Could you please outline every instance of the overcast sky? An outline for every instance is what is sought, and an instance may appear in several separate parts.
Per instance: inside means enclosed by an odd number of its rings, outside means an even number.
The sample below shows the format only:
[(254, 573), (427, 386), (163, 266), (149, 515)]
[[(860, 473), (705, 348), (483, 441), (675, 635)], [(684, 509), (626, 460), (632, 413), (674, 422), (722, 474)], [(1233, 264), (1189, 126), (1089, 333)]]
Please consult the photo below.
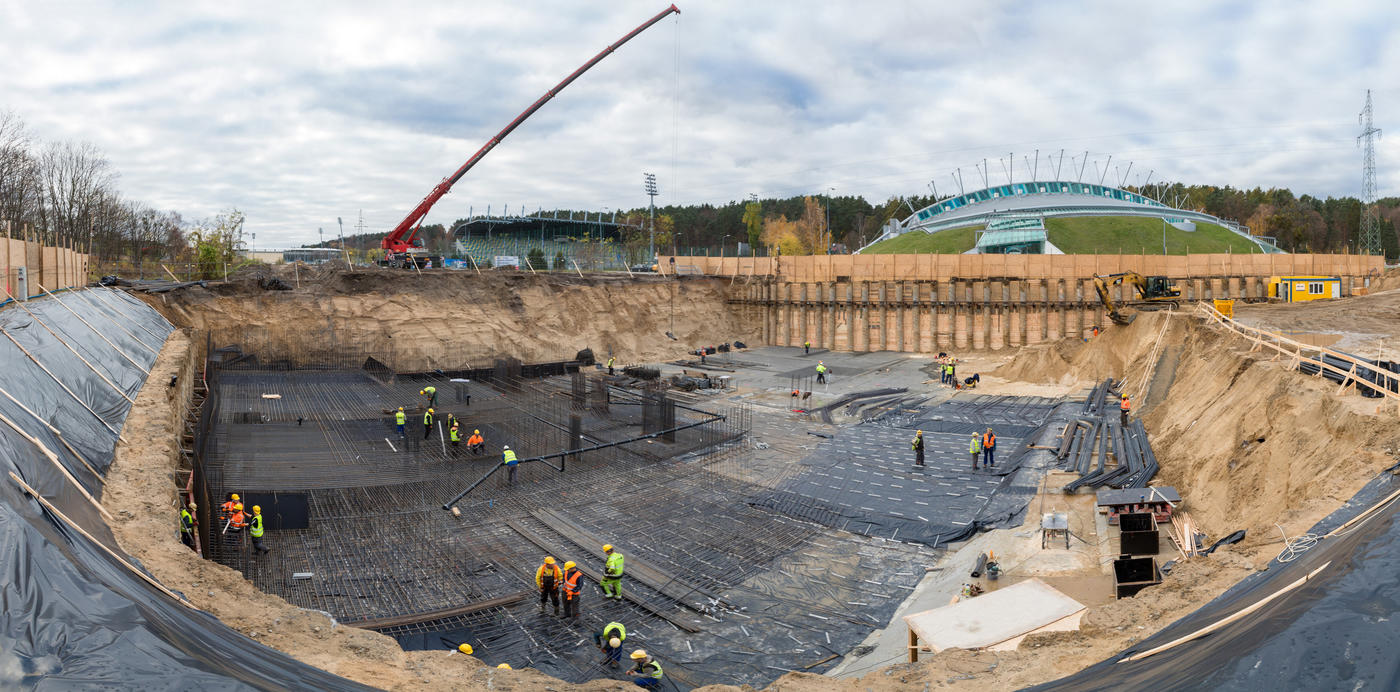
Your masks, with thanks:
[[(690, 2), (573, 83), (487, 156), (434, 209), (427, 222), (448, 222), (487, 207), (630, 208), (644, 206), (643, 171), (657, 173), (662, 205), (834, 191), (880, 201), (895, 195), (955, 191), (958, 166), (967, 189), (983, 187), (975, 165), (988, 158), (992, 181), (1006, 181), (1006, 153), (1015, 152), (1014, 178), (1051, 178), (1062, 147), (1061, 178), (1073, 178), (1087, 149), (1086, 181), (1113, 156), (1106, 180), (1144, 178), (1255, 187), (1283, 186), (1317, 195), (1360, 195), (1362, 157), (1355, 140), (1366, 88), (1373, 88), (1378, 128), (1400, 121), (1400, 2), (1173, 2), (1170, 9), (1125, 2)], [(244, 211), (261, 247), (301, 244), (344, 217), (348, 233), (362, 208), (368, 230), (386, 230), (518, 113), (591, 56), (666, 6), (663, 0), (608, 2), (68, 3), (0, 2), (0, 107), (21, 114), (36, 138), (89, 140), (108, 153), (127, 196), (198, 219), (232, 206)], [(1400, 194), (1399, 129), (1377, 151), (1380, 195)]]

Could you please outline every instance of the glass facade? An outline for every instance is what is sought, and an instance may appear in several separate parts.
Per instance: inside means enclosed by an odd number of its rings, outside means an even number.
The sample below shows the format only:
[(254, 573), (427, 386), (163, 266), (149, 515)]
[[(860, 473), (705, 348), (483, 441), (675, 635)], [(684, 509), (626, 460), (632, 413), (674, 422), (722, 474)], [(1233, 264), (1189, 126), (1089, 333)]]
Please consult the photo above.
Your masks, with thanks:
[(1167, 208), (1167, 206), (1155, 200), (1124, 190), (1101, 185), (1063, 182), (1030, 182), (1008, 185), (991, 187), (944, 200), (919, 211), (917, 217), (921, 220), (927, 220), (948, 212), (973, 204), (1003, 197), (1022, 196), (1032, 194), (1076, 194), (1109, 198), (1147, 206)]

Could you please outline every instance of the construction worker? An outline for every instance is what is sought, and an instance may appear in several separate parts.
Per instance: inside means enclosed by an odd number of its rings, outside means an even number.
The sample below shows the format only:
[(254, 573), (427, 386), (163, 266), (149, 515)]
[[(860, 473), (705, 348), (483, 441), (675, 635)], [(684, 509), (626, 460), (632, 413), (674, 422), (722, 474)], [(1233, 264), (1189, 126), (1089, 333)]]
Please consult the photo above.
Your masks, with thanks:
[(663, 676), (663, 670), (659, 663), (649, 656), (645, 650), (637, 649), (630, 656), (635, 666), (627, 673), (632, 676), (634, 685), (645, 688), (654, 688), (659, 686)]
[(982, 439), (983, 456), (984, 466), (988, 468), (993, 468), (995, 464), (996, 437), (991, 427), (988, 427)]
[(188, 547), (193, 550), (195, 549), (194, 538), (194, 531), (195, 523), (194, 514), (197, 507), (196, 503), (191, 501), (187, 507), (183, 507), (180, 512), (180, 533), (182, 542)]
[(1120, 407), (1121, 425), (1126, 428), (1128, 426), (1129, 416), (1131, 405), (1128, 395), (1125, 393), (1121, 395)]
[(546, 556), (542, 564), (537, 570), (535, 580), (540, 593), (540, 612), (545, 613), (546, 601), (552, 601), (554, 613), (557, 617), (560, 608), (559, 589), (562, 582), (562, 572), (552, 556)]
[(230, 516), (225, 528), (226, 534), (230, 542), (234, 543), (236, 547), (241, 547), (241, 535), (247, 523), (247, 516), (244, 512), (244, 507), (241, 502), (235, 504), (233, 513)]
[(507, 446), (503, 446), (503, 465), (507, 466), (509, 474), (508, 483), (513, 486), (517, 483), (518, 460), (516, 453)]
[(425, 386), (419, 393), (428, 397), (428, 407), (430, 408), (435, 407), (437, 390), (434, 386)]
[(469, 451), (474, 455), (480, 454), (484, 448), (484, 439), (478, 429), (474, 429), (473, 434), (469, 437), (467, 442)]
[(450, 412), (446, 414), (445, 421), (446, 425), (449, 429), (459, 425), (459, 421), (454, 414)]
[(564, 617), (570, 617), (577, 618), (579, 614), (579, 602), (581, 595), (580, 585), (581, 573), (576, 567), (576, 563), (567, 560), (564, 565), (563, 582)]
[(810, 350), (811, 342), (809, 341), (804, 341), (804, 355), (810, 354)]
[(220, 507), (219, 522), (225, 526), (235, 510), (235, 505), (239, 504), (240, 496), (236, 493), (231, 493), (229, 500), (223, 503)]
[(624, 558), (623, 554), (615, 550), (611, 544), (606, 544), (602, 547), (606, 557), (604, 573), (604, 578), (599, 582), (605, 598), (611, 598), (622, 601), (621, 580), (624, 570)]
[(616, 668), (620, 665), (621, 648), (626, 638), (626, 628), (620, 623), (615, 621), (607, 624), (602, 631), (593, 633), (595, 644), (606, 657), (600, 665), (608, 665)]
[(263, 519), (260, 506), (254, 505), (252, 508), (252, 515), (249, 527), (249, 535), (251, 536), (254, 553), (270, 553), (270, 549), (264, 546), (262, 539), (264, 532), (264, 528)]
[(395, 418), (397, 433), (402, 437), (406, 437), (405, 427), (406, 421), (406, 415), (403, 407), (398, 407), (398, 409), (395, 413)]
[(971, 435), (971, 440), (969, 449), (972, 461), (972, 468), (974, 471), (978, 469), (978, 456), (981, 451), (982, 441), (982, 436), (974, 431)]
[(817, 383), (824, 384), (826, 383), (826, 374), (828, 370), (823, 361), (820, 361), (816, 367), (817, 379)]
[(610, 356), (608, 360), (606, 365), (609, 375), (614, 375), (615, 373), (614, 366), (615, 362), (615, 358)]
[(957, 380), (956, 371), (957, 359), (950, 356), (949, 361), (949, 373), (950, 383), (956, 386)]
[(424, 440), (428, 439), (433, 428), (434, 420), (434, 409), (430, 407), (425, 411), (423, 418), (423, 422), (425, 430)]
[(953, 385), (955, 384), (953, 373), (953, 367), (950, 361), (943, 363), (943, 376), (944, 384)]
[(918, 430), (911, 444), (912, 448), (915, 453), (915, 465), (920, 467), (925, 466), (924, 449), (924, 440), (922, 430)]
[(455, 455), (461, 439), (459, 427), (456, 425), (452, 425), (449, 430), (449, 437), (453, 450), (454, 455)]

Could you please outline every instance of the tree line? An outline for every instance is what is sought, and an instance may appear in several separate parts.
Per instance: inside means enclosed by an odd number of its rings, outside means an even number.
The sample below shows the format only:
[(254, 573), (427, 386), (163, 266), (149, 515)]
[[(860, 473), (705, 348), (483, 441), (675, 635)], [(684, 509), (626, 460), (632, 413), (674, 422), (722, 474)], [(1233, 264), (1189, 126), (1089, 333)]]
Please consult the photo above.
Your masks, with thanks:
[(99, 267), (141, 262), (196, 262), (210, 266), (236, 260), (243, 214), (230, 209), (209, 220), (187, 221), (178, 211), (160, 209), (124, 196), (117, 187), (119, 173), (100, 149), (88, 142), (38, 140), (29, 131), (21, 117), (12, 111), (0, 111), (0, 230), (7, 230), (9, 236), (90, 253)]

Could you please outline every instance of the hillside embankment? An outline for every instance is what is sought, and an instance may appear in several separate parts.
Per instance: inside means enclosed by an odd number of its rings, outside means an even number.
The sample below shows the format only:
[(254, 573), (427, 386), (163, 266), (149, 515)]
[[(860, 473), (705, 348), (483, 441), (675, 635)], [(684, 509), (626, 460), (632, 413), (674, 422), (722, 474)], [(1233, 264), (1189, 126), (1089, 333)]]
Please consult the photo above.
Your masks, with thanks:
[[(700, 277), (616, 276), (490, 272), (375, 270), (303, 269), (281, 267), (245, 272), (228, 282), (149, 296), (147, 300), (176, 325), (212, 333), (215, 347), (236, 344), (266, 360), (280, 358), (306, 364), (354, 353), (371, 354), (402, 371), (488, 366), (492, 358), (511, 355), (528, 363), (572, 359), (580, 349), (591, 348), (600, 360), (614, 355), (620, 364), (671, 360), (694, 348), (739, 340), (753, 343), (752, 330), (725, 304), (727, 280)], [(277, 278), (292, 290), (264, 290), (268, 278)]]

